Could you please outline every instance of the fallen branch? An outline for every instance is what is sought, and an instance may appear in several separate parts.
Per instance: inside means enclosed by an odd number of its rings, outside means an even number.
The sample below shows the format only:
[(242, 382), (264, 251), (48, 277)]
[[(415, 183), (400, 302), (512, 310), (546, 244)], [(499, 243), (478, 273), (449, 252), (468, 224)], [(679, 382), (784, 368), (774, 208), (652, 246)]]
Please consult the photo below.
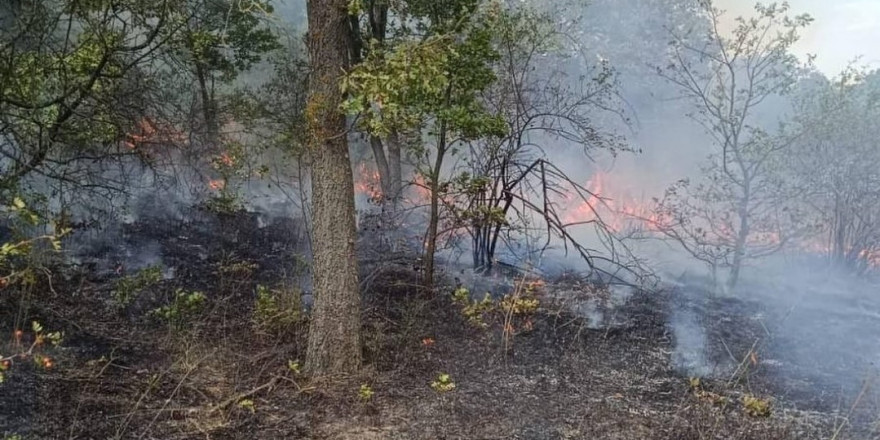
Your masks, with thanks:
[(211, 414), (243, 399), (266, 389), (272, 388), (279, 381), (279, 376), (274, 376), (269, 382), (247, 391), (235, 395), (223, 401), (209, 410), (207, 414)]

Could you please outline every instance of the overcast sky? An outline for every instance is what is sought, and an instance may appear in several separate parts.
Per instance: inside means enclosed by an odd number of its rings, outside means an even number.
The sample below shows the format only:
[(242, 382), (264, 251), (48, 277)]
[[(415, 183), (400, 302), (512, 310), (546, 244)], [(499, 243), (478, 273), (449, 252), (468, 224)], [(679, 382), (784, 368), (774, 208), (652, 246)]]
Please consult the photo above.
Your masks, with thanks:
[[(814, 22), (805, 32), (795, 51), (798, 55), (817, 54), (816, 65), (824, 74), (831, 76), (836, 75), (851, 61), (859, 55), (863, 56), (860, 63), (875, 68), (880, 68), (880, 0), (789, 0), (792, 14), (808, 13), (814, 18)], [(728, 11), (728, 16), (747, 15), (753, 10), (755, 0), (716, 0), (718, 6)], [(762, 0), (766, 4), (773, 0)]]

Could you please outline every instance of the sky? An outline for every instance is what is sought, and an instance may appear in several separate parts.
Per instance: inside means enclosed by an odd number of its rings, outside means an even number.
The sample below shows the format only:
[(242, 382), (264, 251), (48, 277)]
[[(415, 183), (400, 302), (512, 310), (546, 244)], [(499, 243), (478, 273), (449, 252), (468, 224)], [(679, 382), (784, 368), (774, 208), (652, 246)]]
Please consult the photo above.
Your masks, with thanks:
[[(808, 54), (818, 55), (815, 63), (818, 69), (829, 76), (836, 75), (858, 56), (862, 56), (858, 63), (876, 69), (880, 69), (880, 0), (789, 0), (792, 14), (809, 13), (815, 20), (805, 32), (802, 39), (793, 50), (803, 58)], [(728, 12), (729, 17), (748, 15), (753, 11), (755, 0), (716, 0), (717, 5)], [(766, 4), (772, 0), (762, 0)]]

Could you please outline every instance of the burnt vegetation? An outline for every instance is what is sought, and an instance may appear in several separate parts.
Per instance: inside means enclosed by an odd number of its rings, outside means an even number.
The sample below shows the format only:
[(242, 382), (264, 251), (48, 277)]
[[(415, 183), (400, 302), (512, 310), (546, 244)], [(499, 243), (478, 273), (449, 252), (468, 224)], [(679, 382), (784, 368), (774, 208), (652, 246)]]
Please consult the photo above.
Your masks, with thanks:
[(739, 19), (710, 0), (495, 1), (491, 0), (11, 0), (0, 5), (0, 439), (492, 439), (865, 439), (877, 437), (880, 310), (877, 275), (880, 259), (880, 73), (853, 62), (837, 75), (820, 70), (797, 50), (801, 35), (814, 21), (784, 3), (760, 5)]

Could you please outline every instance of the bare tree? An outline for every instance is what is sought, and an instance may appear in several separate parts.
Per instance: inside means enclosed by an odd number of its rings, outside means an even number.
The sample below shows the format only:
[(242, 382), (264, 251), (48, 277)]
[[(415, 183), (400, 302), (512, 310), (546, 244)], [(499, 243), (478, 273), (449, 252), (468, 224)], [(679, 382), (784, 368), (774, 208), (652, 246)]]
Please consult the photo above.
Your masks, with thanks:
[(754, 18), (737, 18), (729, 36), (722, 32), (722, 11), (713, 6), (711, 0), (704, 0), (702, 4), (711, 23), (708, 42), (697, 47), (673, 31), (669, 65), (656, 71), (677, 88), (683, 98), (691, 102), (694, 111), (689, 116), (703, 127), (713, 142), (706, 179), (698, 185), (681, 184), (659, 201), (658, 214), (669, 221), (658, 229), (697, 258), (729, 268), (728, 289), (736, 286), (744, 260), (760, 257), (779, 249), (787, 242), (786, 231), (779, 222), (786, 219), (772, 193), (776, 186), (772, 179), (772, 169), (793, 139), (758, 119), (761, 105), (788, 91), (798, 78), (797, 59), (789, 50), (798, 39), (798, 32), (812, 20), (806, 15), (789, 18), (787, 4), (756, 5)]
[[(582, 149), (584, 161), (589, 161), (598, 151), (615, 152), (628, 149), (621, 138), (598, 128), (593, 116), (617, 112), (614, 76), (607, 63), (598, 63), (589, 76), (572, 81), (557, 65), (564, 64), (565, 58), (556, 47), (565, 37), (548, 17), (524, 9), (511, 12), (499, 24), (496, 39), (500, 59), (496, 64), (497, 81), (484, 95), (489, 109), (503, 118), (507, 125), (507, 134), (500, 138), (485, 139), (470, 143), (467, 175), (472, 178), (456, 180), (465, 197), (459, 199), (465, 203), (455, 208), (464, 222), (472, 240), (473, 263), (475, 267), (492, 268), (498, 248), (508, 235), (527, 220), (515, 214), (518, 197), (543, 197), (542, 187), (555, 188), (565, 192), (565, 182), (571, 180), (560, 171), (558, 175), (537, 172), (546, 165), (546, 149)], [(539, 68), (537, 64), (547, 60), (555, 60)], [(550, 177), (549, 181), (541, 182), (543, 177)], [(522, 213), (535, 213), (526, 208)], [(551, 201), (550, 210), (556, 211)]]
[[(595, 118), (610, 114), (620, 116), (613, 73), (607, 63), (599, 62), (589, 74), (572, 80), (560, 67), (571, 61), (558, 44), (567, 39), (549, 17), (527, 9), (517, 9), (500, 19), (495, 34), (496, 46), (500, 56), (495, 69), (498, 80), (483, 94), (487, 107), (505, 121), (507, 128), (505, 136), (479, 139), (467, 143), (468, 154), (460, 173), (453, 178), (442, 199), (446, 213), (443, 232), (464, 231), (470, 236), (473, 265), (476, 269), (489, 270), (498, 263), (498, 254), (535, 264), (549, 247), (560, 244), (584, 260), (598, 278), (614, 282), (644, 281), (649, 275), (602, 217), (604, 199), (570, 177), (548, 158), (550, 150), (576, 150), (569, 153), (588, 163), (597, 155), (631, 150), (614, 132), (601, 130)], [(584, 207), (592, 212), (591, 217), (572, 222), (565, 214), (572, 204)], [(589, 226), (601, 245), (594, 248), (587, 247), (578, 239)]]
[(340, 88), (341, 78), (350, 66), (349, 53), (347, 0), (308, 0), (308, 40), (311, 74), (305, 116), (309, 134), (309, 146), (312, 162), (313, 227), (312, 241), (315, 300), (309, 336), (306, 369), (315, 374), (345, 373), (355, 371), (360, 366), (360, 299), (357, 274), (355, 214), (353, 180), (348, 148), (345, 115), (339, 110), (344, 97)]

